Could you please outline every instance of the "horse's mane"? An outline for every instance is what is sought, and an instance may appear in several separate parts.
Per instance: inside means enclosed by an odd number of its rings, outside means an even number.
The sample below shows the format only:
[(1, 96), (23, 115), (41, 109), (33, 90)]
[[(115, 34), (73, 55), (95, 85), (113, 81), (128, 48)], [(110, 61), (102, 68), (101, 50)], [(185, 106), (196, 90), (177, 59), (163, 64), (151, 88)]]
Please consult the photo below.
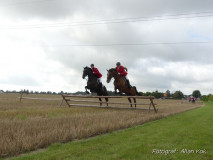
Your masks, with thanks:
[(91, 71), (92, 72), (93, 72), (91, 68), (87, 66), (83, 68), (86, 69), (87, 69)]
[(114, 68), (110, 68), (112, 69), (109, 69), (109, 71), (116, 71), (116, 72), (118, 71)]

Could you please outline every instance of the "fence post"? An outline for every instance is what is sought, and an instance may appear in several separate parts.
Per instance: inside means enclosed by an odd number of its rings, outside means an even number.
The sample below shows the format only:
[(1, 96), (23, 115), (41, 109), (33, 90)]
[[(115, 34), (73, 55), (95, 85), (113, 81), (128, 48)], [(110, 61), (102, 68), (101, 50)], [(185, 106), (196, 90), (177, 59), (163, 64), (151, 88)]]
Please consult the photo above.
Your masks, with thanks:
[(63, 98), (59, 105), (59, 107), (61, 107), (63, 103), (64, 99)]
[(63, 99), (62, 103), (64, 100), (69, 107), (70, 107), (70, 105), (67, 101), (67, 100), (63, 94), (61, 94), (63, 98)]
[(153, 98), (150, 97), (150, 100), (155, 112), (156, 114), (157, 112), (157, 110), (153, 101)]
[(21, 104), (23, 93), (23, 91), (21, 89), (20, 94), (20, 102)]

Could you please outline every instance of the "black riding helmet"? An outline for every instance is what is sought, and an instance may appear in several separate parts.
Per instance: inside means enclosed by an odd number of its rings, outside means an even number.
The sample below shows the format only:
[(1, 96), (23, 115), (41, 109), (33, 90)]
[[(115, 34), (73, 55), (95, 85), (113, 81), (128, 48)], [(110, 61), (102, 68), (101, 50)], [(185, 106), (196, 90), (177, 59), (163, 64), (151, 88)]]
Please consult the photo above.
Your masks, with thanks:
[(94, 67), (94, 64), (91, 64), (91, 67)]
[(122, 63), (118, 62), (117, 61), (116, 66), (120, 66), (121, 64)]

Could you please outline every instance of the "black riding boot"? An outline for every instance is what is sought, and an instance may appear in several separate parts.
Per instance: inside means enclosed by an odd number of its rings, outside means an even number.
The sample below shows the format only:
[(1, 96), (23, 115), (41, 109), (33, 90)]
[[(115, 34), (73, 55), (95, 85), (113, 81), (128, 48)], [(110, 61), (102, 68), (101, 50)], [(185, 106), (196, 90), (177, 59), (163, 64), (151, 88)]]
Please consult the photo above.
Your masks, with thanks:
[(128, 88), (132, 88), (131, 87), (129, 80), (126, 79), (128, 87)]
[(102, 91), (102, 84), (103, 83), (99, 82), (99, 87)]

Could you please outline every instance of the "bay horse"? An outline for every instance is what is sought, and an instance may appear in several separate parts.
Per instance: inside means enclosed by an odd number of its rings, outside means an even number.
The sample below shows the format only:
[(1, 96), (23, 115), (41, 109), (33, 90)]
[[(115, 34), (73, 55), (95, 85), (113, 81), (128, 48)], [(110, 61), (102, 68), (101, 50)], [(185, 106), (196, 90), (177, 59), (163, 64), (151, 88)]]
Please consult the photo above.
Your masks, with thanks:
[[(108, 96), (108, 93), (106, 88), (103, 84), (101, 88), (100, 85), (98, 83), (97, 78), (93, 73), (92, 69), (88, 67), (84, 67), (82, 78), (85, 79), (86, 75), (87, 77), (88, 75), (87, 86), (85, 86), (86, 93), (88, 94), (90, 93), (86, 90), (88, 89), (91, 91), (89, 92), (93, 92), (97, 93), (98, 96)], [(102, 105), (102, 100), (103, 99), (99, 98), (100, 104), (101, 107)], [(105, 98), (106, 101), (107, 103), (108, 101), (108, 98)], [(107, 104), (108, 107), (108, 102)]]
[[(125, 78), (123, 76), (119, 75), (116, 69), (112, 68), (112, 69), (106, 71), (108, 71), (107, 78), (107, 83), (110, 83), (111, 79), (114, 78), (114, 90), (116, 94), (118, 89), (120, 94), (121, 96), (123, 92), (124, 93), (128, 96), (141, 96), (138, 92), (135, 86), (133, 86), (129, 87), (126, 82)], [(132, 108), (132, 103), (131, 98), (128, 98), (129, 102), (131, 105)], [(137, 99), (133, 98), (135, 105), (136, 108), (136, 100)]]

